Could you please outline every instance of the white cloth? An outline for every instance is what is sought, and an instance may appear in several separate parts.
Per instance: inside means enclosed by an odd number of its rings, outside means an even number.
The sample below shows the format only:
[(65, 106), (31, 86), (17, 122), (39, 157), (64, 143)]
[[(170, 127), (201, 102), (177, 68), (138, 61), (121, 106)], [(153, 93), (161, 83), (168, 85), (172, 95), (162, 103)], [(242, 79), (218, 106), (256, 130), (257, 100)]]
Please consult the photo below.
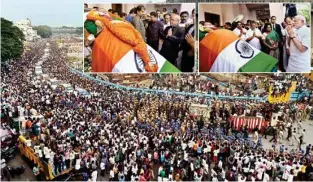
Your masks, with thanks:
[[(250, 29), (246, 32), (245, 39), (246, 40), (251, 37), (252, 37), (255, 32), (256, 37), (257, 36), (262, 36), (262, 35), (261, 31), (257, 28), (253, 29), (255, 30)], [(248, 42), (248, 43), (253, 46), (257, 49), (261, 50), (259, 49), (261, 49), (260, 39), (255, 37)]]
[(290, 44), (290, 56), (288, 61), (288, 65), (287, 72), (310, 72), (310, 40), (311, 42), (310, 33), (310, 29), (304, 25), (300, 28), (298, 29), (294, 29), (295, 37), (300, 43), (308, 49), (304, 52), (302, 54), (295, 45), (293, 41), (291, 39)]
[[(236, 36), (239, 36), (241, 32), (241, 30), (237, 28), (236, 28), (232, 31), (234, 32)], [(245, 40), (245, 33), (248, 31), (246, 29), (242, 29), (244, 34), (242, 34), (240, 38), (241, 40)]]

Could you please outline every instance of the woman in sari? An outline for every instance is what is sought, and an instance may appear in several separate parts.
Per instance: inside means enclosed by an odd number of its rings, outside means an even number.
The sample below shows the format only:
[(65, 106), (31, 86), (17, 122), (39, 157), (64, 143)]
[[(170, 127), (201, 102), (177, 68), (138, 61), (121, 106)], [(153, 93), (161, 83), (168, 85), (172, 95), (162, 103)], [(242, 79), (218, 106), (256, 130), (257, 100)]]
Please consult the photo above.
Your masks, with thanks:
[(280, 41), (280, 39), (278, 34), (274, 29), (273, 31), (272, 26), (270, 23), (266, 23), (264, 27), (263, 37), (262, 37), (264, 48), (264, 52), (272, 56), (278, 60), (279, 60), (279, 50), (278, 45)]

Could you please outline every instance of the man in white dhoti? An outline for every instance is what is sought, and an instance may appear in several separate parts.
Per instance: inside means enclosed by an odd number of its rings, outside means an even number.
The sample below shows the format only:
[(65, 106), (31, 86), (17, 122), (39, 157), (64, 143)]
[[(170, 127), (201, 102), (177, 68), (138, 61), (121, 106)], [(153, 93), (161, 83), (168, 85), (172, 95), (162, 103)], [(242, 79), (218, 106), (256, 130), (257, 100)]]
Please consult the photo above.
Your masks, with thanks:
[(310, 30), (306, 25), (306, 21), (304, 16), (300, 15), (299, 15), (294, 18), (294, 29), (291, 25), (287, 27), (287, 32), (289, 36), (290, 48), (289, 47), (290, 52), (290, 56), (288, 61), (288, 65), (287, 72), (310, 72), (310, 39)]

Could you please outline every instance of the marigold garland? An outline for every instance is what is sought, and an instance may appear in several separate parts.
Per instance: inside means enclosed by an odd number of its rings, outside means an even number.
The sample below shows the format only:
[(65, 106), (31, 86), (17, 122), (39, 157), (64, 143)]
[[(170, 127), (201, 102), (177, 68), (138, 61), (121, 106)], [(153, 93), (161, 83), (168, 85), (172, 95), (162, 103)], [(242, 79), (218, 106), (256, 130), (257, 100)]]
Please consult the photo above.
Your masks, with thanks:
[[(147, 72), (157, 72), (158, 68), (158, 64), (153, 64), (150, 59), (149, 56), (146, 43), (145, 43), (140, 34), (131, 24), (126, 22), (122, 19), (116, 16), (117, 15), (110, 14), (111, 18), (116, 20), (120, 20), (124, 22), (125, 23), (113, 23), (108, 19), (104, 17), (98, 15), (98, 13), (94, 10), (92, 10), (88, 13), (87, 18), (88, 20), (92, 20), (94, 21), (98, 20), (102, 22), (108, 30), (112, 32), (118, 38), (124, 42), (132, 46), (133, 50), (141, 57), (143, 61), (145, 66), (144, 67)], [(132, 30), (133, 30), (134, 34), (129, 34), (126, 32), (120, 31), (120, 28), (128, 28)]]

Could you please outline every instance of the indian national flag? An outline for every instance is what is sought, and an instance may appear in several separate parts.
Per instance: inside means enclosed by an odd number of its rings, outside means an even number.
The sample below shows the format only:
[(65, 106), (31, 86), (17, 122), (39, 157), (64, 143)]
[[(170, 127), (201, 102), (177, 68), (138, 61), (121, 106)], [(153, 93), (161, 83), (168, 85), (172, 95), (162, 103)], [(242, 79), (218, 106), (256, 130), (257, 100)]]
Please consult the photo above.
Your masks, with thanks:
[[(128, 44), (121, 40), (116, 36), (108, 29), (104, 28), (94, 41), (92, 48), (92, 72), (108, 72), (131, 73), (144, 73), (145, 71), (143, 61), (139, 55), (133, 50), (132, 46)], [(150, 60), (152, 64), (157, 64), (158, 68), (157, 72), (180, 72), (179, 70), (156, 51), (148, 45), (146, 43), (146, 47), (149, 55)], [(133, 32), (129, 31), (130, 35)]]
[(276, 65), (278, 61), (274, 58), (253, 47), (253, 46), (246, 42), (241, 40), (231, 31), (223, 29), (219, 29), (211, 32), (202, 39), (199, 44), (199, 57), (200, 63), (199, 67), (201, 72), (272, 72)]

